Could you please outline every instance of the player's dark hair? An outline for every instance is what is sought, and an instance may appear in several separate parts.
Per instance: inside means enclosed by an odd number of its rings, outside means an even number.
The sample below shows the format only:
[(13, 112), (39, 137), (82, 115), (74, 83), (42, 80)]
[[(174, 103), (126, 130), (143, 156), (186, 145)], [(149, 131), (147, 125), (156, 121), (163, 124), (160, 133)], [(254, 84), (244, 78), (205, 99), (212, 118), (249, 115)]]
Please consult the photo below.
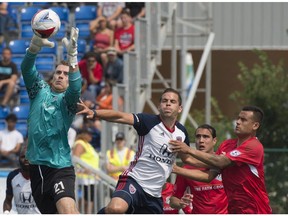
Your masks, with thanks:
[(198, 126), (195, 132), (195, 136), (196, 135), (196, 131), (201, 128), (201, 129), (205, 129), (209, 130), (213, 138), (215, 138), (217, 136), (216, 133), (216, 129), (210, 125), (208, 124), (203, 124), (199, 126)]
[(253, 117), (254, 121), (259, 122), (260, 126), (261, 124), (261, 123), (264, 117), (264, 113), (262, 109), (256, 106), (250, 105), (248, 106), (244, 106), (242, 109), (242, 111), (249, 111), (253, 112)]
[(166, 88), (162, 93), (159, 101), (161, 102), (163, 95), (168, 92), (172, 92), (178, 95), (179, 103), (179, 105), (182, 105), (182, 98), (179, 92), (176, 90), (172, 88)]
[(68, 62), (64, 60), (62, 60), (58, 65), (57, 63), (56, 68), (60, 65), (62, 65), (69, 66)]

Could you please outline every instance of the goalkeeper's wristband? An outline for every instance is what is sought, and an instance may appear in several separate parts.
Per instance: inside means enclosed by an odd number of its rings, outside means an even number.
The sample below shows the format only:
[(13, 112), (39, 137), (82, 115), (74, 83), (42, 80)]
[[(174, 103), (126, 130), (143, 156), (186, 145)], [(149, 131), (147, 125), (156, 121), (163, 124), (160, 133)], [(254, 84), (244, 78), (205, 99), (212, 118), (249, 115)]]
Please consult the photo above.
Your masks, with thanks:
[(41, 50), (41, 46), (40, 48), (39, 46), (32, 43), (31, 43), (29, 47), (30, 48), (28, 48), (31, 53), (36, 54)]
[(68, 61), (69, 66), (71, 66), (74, 70), (77, 64), (78, 66), (78, 62), (77, 55), (75, 56), (70, 56), (69, 54)]

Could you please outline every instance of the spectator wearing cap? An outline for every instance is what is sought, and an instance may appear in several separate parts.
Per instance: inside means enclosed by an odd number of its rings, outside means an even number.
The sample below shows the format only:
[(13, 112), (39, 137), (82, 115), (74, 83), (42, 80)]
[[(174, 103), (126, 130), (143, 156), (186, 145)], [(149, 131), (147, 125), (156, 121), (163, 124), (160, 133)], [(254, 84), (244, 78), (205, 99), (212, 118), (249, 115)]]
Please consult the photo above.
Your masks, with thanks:
[[(92, 132), (88, 127), (79, 131), (73, 148), (73, 155), (79, 158), (85, 163), (95, 169), (99, 169), (99, 155), (90, 143), (92, 140)], [(96, 200), (95, 194), (96, 196), (95, 189), (95, 185), (97, 182), (97, 177), (93, 174), (91, 170), (86, 168), (76, 164), (76, 174), (78, 178), (78, 182), (82, 187), (79, 189), (83, 189), (84, 203), (84, 214), (91, 214), (93, 210), (93, 204), (95, 198)]]
[(134, 35), (135, 31), (134, 29), (134, 25), (132, 21), (132, 18), (130, 14), (130, 10), (128, 8), (124, 8), (120, 16), (123, 24), (123, 27), (120, 28), (115, 31), (114, 38), (114, 46), (116, 49), (117, 54), (122, 58), (124, 53), (134, 50)]
[[(18, 158), (21, 146), (23, 144), (24, 140), (23, 135), (15, 128), (17, 121), (17, 117), (14, 113), (10, 113), (5, 119), (6, 123), (6, 127), (5, 129), (0, 131), (0, 150), (1, 160), (7, 161), (6, 165), (10, 166), (15, 167), (18, 165)], [(4, 165), (4, 163), (1, 164)]]
[(135, 153), (135, 152), (126, 146), (126, 142), (124, 133), (122, 132), (118, 132), (115, 137), (115, 141), (114, 145), (111, 149), (107, 151), (106, 156), (106, 167), (108, 175), (115, 179), (116, 180), (118, 180), (120, 174), (127, 169), (128, 169), (130, 162), (134, 159)]
[(115, 82), (116, 83), (123, 83), (123, 60), (118, 57), (117, 54), (116, 50), (114, 47), (110, 47), (107, 51), (108, 60), (107, 64), (104, 68), (104, 74), (105, 80), (111, 80)]

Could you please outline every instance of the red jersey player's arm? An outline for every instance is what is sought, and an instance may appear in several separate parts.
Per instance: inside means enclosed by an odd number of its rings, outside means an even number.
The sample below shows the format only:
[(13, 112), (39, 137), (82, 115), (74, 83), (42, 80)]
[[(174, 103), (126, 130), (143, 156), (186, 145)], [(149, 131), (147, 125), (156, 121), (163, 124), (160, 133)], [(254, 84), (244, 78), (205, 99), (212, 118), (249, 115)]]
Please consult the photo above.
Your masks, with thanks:
[(170, 140), (169, 144), (172, 146), (170, 147), (173, 152), (179, 152), (190, 155), (196, 159), (205, 163), (212, 167), (216, 167), (217, 168), (222, 169), (229, 166), (233, 165), (234, 162), (227, 157), (223, 154), (219, 155), (207, 153), (191, 148), (184, 143), (180, 141), (174, 140)]
[(219, 174), (218, 170), (212, 169), (203, 171), (201, 170), (192, 169), (194, 170), (188, 169), (187, 169), (180, 167), (176, 165), (173, 165), (173, 167), (172, 172), (178, 175), (181, 175), (190, 179), (203, 182), (210, 182)]
[(180, 152), (178, 153), (180, 154), (178, 154), (181, 159), (183, 163), (188, 164), (195, 167), (208, 168), (209, 168), (212, 167), (207, 164), (195, 158), (188, 154), (184, 154)]

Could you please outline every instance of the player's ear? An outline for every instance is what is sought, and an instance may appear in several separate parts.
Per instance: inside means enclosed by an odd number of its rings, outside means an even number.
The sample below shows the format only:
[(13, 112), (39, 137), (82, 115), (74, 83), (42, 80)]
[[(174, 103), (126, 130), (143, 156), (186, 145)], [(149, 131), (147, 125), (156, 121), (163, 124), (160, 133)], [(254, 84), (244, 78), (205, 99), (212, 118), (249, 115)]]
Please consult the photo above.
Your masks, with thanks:
[(258, 130), (259, 126), (260, 128), (260, 123), (258, 122), (254, 122), (253, 124), (253, 128), (254, 130)]
[(181, 104), (179, 107), (178, 113), (181, 113), (183, 109), (183, 106)]
[(217, 138), (215, 138), (217, 137), (213, 138), (213, 146), (215, 146), (217, 142)]

